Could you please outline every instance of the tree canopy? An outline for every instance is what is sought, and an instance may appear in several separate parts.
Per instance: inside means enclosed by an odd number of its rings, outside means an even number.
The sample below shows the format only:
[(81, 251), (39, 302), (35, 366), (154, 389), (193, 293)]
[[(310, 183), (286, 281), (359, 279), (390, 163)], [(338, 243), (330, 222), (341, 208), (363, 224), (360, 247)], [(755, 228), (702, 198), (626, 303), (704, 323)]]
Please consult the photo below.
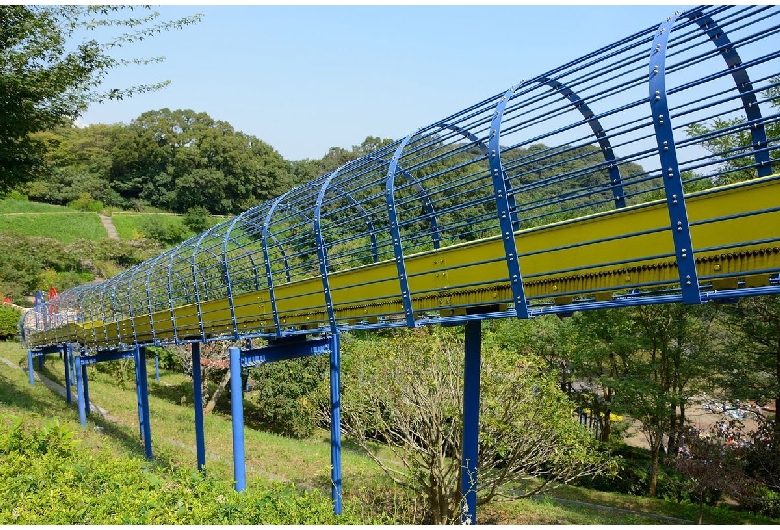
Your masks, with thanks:
[[(144, 64), (163, 61), (161, 57), (152, 58), (118, 59), (111, 55), (112, 49), (128, 45), (165, 30), (178, 29), (199, 20), (199, 15), (172, 21), (158, 21), (159, 14), (147, 7), (123, 6), (62, 6), (4, 5), (0, 8), (0, 171), (3, 175), (0, 185), (1, 193), (33, 178), (43, 162), (43, 142), (30, 134), (48, 129), (60, 123), (74, 120), (85, 111), (89, 104), (107, 99), (120, 99), (166, 86), (167, 81), (131, 87), (103, 87), (102, 83), (109, 70), (130, 64)], [(116, 28), (119, 34), (102, 40), (86, 37), (76, 43), (77, 35), (94, 36), (97, 28)], [(133, 10), (145, 10), (141, 17), (129, 16)]]
[(255, 137), (235, 130), (229, 123), (213, 119), (208, 114), (187, 109), (173, 110), (165, 108), (144, 113), (129, 124), (97, 124), (82, 128), (63, 126), (35, 136), (46, 145), (46, 163), (38, 178), (27, 186), (27, 194), (32, 199), (62, 204), (67, 204), (86, 193), (106, 205), (132, 209), (146, 205), (183, 214), (195, 208), (204, 208), (214, 214), (237, 214), (257, 204), (275, 197), (293, 186), (290, 165), (271, 146)]

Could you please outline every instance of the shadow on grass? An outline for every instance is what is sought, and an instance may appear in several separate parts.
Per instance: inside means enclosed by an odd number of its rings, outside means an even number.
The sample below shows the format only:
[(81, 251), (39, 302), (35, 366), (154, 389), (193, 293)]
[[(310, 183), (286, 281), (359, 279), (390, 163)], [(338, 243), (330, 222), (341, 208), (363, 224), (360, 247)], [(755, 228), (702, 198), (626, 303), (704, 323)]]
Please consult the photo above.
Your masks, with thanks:
[(194, 391), (192, 381), (183, 381), (174, 385), (168, 384), (162, 385), (153, 380), (148, 385), (150, 395), (173, 404), (180, 405), (187, 404), (191, 407), (194, 402)]
[[(36, 398), (30, 394), (31, 388), (28, 383), (19, 383), (0, 373), (0, 402), (9, 406), (25, 410), (38, 415), (48, 417), (53, 417), (52, 403), (48, 400)], [(95, 414), (91, 414), (88, 418), (101, 431), (110, 436), (131, 453), (140, 457), (146, 456), (140, 440), (130, 435), (125, 428), (114, 424)], [(78, 419), (75, 400), (69, 405), (57, 393), (56, 398), (62, 401), (61, 415), (75, 413), (74, 421)], [(40, 375), (51, 378), (51, 373), (45, 367), (42, 372), (38, 370)], [(36, 385), (43, 384), (37, 380)]]
[[(146, 455), (138, 425), (126, 425), (113, 422), (94, 412), (94, 407), (92, 413), (87, 416), (88, 421), (105, 436), (109, 437), (134, 456), (145, 459)], [(47, 416), (51, 416), (51, 403), (33, 398), (25, 389), (0, 374), (0, 401)], [(46, 362), (43, 369), (38, 368), (37, 359), (35, 371), (40, 377), (44, 377), (57, 384), (64, 385), (64, 364), (61, 359), (57, 359), (58, 363), (54, 365), (50, 362)], [(75, 413), (74, 420), (78, 421), (77, 399), (75, 383), (71, 389), (72, 400), (70, 404), (66, 403), (65, 398), (56, 391), (44, 385), (57, 398), (62, 400), (63, 406), (63, 413)], [(154, 460), (159, 465), (171, 465), (172, 461), (166, 455), (154, 455), (154, 439), (152, 440)], [(150, 391), (152, 386), (163, 389), (167, 387), (150, 384)], [(26, 360), (23, 366), (19, 365), (27, 373)], [(95, 379), (94, 374), (89, 381)], [(42, 384), (40, 380), (35, 385)], [(53, 360), (50, 356), (49, 361)]]
[(19, 383), (0, 373), (0, 403), (22, 409), (28, 410), (33, 413), (45, 416), (50, 414), (52, 403), (38, 398), (34, 397), (29, 393), (31, 389), (29, 383)]

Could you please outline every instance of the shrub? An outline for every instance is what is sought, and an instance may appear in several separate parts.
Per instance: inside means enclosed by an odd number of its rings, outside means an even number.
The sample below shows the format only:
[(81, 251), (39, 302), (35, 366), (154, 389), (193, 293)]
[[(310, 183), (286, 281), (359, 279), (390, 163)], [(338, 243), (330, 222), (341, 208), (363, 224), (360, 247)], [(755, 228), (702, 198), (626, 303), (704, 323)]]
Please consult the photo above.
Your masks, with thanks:
[(142, 220), (140, 227), (146, 237), (171, 245), (176, 244), (186, 239), (187, 231), (180, 219), (181, 218), (170, 216), (168, 220), (164, 220), (158, 215), (154, 215)]
[(12, 190), (5, 195), (2, 199), (8, 199), (18, 201), (28, 201), (28, 197), (20, 191), (16, 190)]
[(210, 215), (208, 210), (205, 207), (199, 206), (188, 209), (184, 216), (183, 221), (186, 226), (194, 232), (199, 233), (204, 231), (211, 226)]
[(94, 199), (89, 193), (83, 193), (76, 199), (68, 203), (68, 206), (73, 209), (86, 212), (101, 212), (104, 206), (102, 202)]
[(181, 356), (171, 347), (165, 346), (151, 346), (147, 348), (147, 357), (151, 358), (152, 357), (157, 356), (159, 360), (159, 366), (164, 369), (183, 373), (184, 369)]
[(8, 306), (0, 306), (0, 340), (7, 340), (16, 338), (18, 335), (18, 324), (22, 313)]
[(0, 525), (15, 524), (156, 524), (354, 524), (364, 522), (349, 514), (338, 517), (333, 514), (330, 500), (319, 491), (301, 492), (290, 484), (277, 483), (269, 487), (252, 487), (241, 493), (234, 492), (231, 482), (203, 475), (194, 470), (163, 468), (144, 460), (117, 456), (106, 449), (95, 455), (77, 449), (73, 433), (55, 423), (41, 428), (36, 428), (17, 418), (10, 421), (3, 417), (0, 421), (0, 518)]
[(123, 389), (135, 386), (135, 363), (134, 358), (129, 357), (107, 362), (102, 362), (94, 364), (94, 370), (100, 373), (107, 374), (116, 385)]
[(275, 433), (298, 438), (308, 437), (313, 433), (318, 421), (318, 402), (323, 399), (327, 400), (327, 395), (323, 396), (323, 380), (327, 380), (328, 366), (328, 357), (318, 356), (264, 364), (252, 370), (254, 384), (247, 400), (252, 405), (246, 413), (249, 420), (258, 422), (263, 428)]
[(57, 456), (65, 456), (70, 455), (77, 444), (73, 438), (73, 432), (56, 422), (49, 422), (42, 428), (29, 425), (23, 417), (8, 417), (9, 424), (0, 426), (0, 455), (7, 455), (14, 454), (26, 457), (37, 457), (50, 454)]

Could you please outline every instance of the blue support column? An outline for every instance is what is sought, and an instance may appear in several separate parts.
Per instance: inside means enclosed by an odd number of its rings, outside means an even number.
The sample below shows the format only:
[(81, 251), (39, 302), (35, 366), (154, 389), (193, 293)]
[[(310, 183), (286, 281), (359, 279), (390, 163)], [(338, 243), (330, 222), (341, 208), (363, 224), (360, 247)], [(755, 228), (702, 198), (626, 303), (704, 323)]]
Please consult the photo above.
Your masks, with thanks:
[(159, 365), (159, 355), (155, 354), (155, 377), (157, 383), (158, 381), (158, 384), (160, 380)]
[(480, 391), (481, 335), (481, 320), (475, 320), (466, 322), (465, 329), (465, 355), (464, 376), (463, 447), (461, 475), (461, 487), (463, 507), (461, 511), (461, 524), (476, 524), (477, 480)]
[(142, 429), (145, 452), (147, 459), (152, 459), (152, 446), (148, 397), (147, 369), (146, 368), (146, 347), (140, 347), (138, 355), (139, 363), (139, 377), (140, 383), (139, 387), (141, 411), (141, 416), (140, 421)]
[(231, 409), (232, 419), (234, 472), (235, 490), (239, 492), (246, 489), (246, 471), (244, 437), (244, 426), (243, 401), (241, 375), (241, 352), (240, 348), (234, 347), (229, 348), (230, 360)]
[(196, 439), (197, 461), (198, 470), (202, 471), (205, 464), (205, 448), (204, 425), (203, 403), (201, 369), (201, 347), (200, 343), (192, 343), (192, 364), (193, 376), (194, 398), (195, 430)]
[(330, 339), (330, 388), (331, 410), (331, 452), (332, 474), (332, 497), (334, 508), (334, 513), (339, 516), (342, 512), (342, 478), (341, 467), (340, 406), (340, 337), (338, 333), (333, 333)]
[(88, 381), (87, 364), (80, 365), (83, 391), (84, 401), (84, 410), (87, 415), (91, 414), (90, 405), (89, 392), (88, 385)]
[(85, 393), (81, 367), (81, 356), (75, 357), (75, 362), (77, 366), (76, 372), (77, 392), (77, 406), (79, 414), (79, 420), (82, 427), (86, 427)]
[(72, 349), (71, 352), (70, 358), (68, 362), (68, 367), (70, 371), (70, 379), (73, 383), (77, 380), (76, 367), (76, 356), (74, 355)]
[(70, 359), (72, 355), (72, 348), (70, 344), (66, 344), (63, 349), (64, 375), (65, 380), (66, 396), (66, 401), (69, 405), (72, 401), (72, 393), (71, 389), (72, 381), (70, 375)]
[(137, 406), (139, 421), (139, 434), (140, 438), (144, 439), (144, 427), (142, 419), (142, 411), (141, 386), (140, 365), (140, 348), (136, 344), (133, 349), (133, 356), (135, 368), (136, 395), (137, 399)]
[(34, 372), (33, 357), (32, 350), (28, 350), (28, 367), (29, 383), (31, 386), (34, 385)]

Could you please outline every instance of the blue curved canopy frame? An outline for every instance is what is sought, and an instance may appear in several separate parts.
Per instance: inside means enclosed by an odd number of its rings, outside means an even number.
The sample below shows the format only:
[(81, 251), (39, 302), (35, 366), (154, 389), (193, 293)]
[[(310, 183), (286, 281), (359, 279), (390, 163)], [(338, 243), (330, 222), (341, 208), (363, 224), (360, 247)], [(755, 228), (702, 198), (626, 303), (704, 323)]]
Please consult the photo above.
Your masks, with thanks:
[(574, 107), (580, 111), (583, 117), (588, 123), (597, 139), (606, 161), (616, 208), (621, 208), (626, 206), (622, 184), (622, 180), (620, 172), (609, 138), (605, 132), (600, 122), (594, 113), (589, 107), (585, 101), (559, 81), (545, 77), (541, 77), (539, 81), (548, 85), (554, 90), (560, 92), (562, 96), (570, 101)]
[(668, 38), (678, 16), (673, 16), (661, 25), (654, 35), (650, 57), (649, 85), (651, 114), (655, 131), (661, 165), (661, 171), (671, 223), (683, 300), (688, 304), (701, 304), (698, 276), (695, 265), (695, 258), (681, 177), (676, 152), (674, 136), (668, 104), (665, 83), (665, 63)]
[(726, 63), (727, 67), (730, 71), (737, 89), (740, 93), (743, 106), (748, 121), (751, 125), (750, 132), (752, 137), (758, 176), (763, 177), (772, 175), (772, 169), (767, 140), (766, 132), (755, 93), (747, 71), (742, 65), (742, 61), (738, 53), (736, 46), (731, 43), (725, 31), (709, 16), (697, 11), (688, 15), (689, 19), (695, 21), (713, 42)]

